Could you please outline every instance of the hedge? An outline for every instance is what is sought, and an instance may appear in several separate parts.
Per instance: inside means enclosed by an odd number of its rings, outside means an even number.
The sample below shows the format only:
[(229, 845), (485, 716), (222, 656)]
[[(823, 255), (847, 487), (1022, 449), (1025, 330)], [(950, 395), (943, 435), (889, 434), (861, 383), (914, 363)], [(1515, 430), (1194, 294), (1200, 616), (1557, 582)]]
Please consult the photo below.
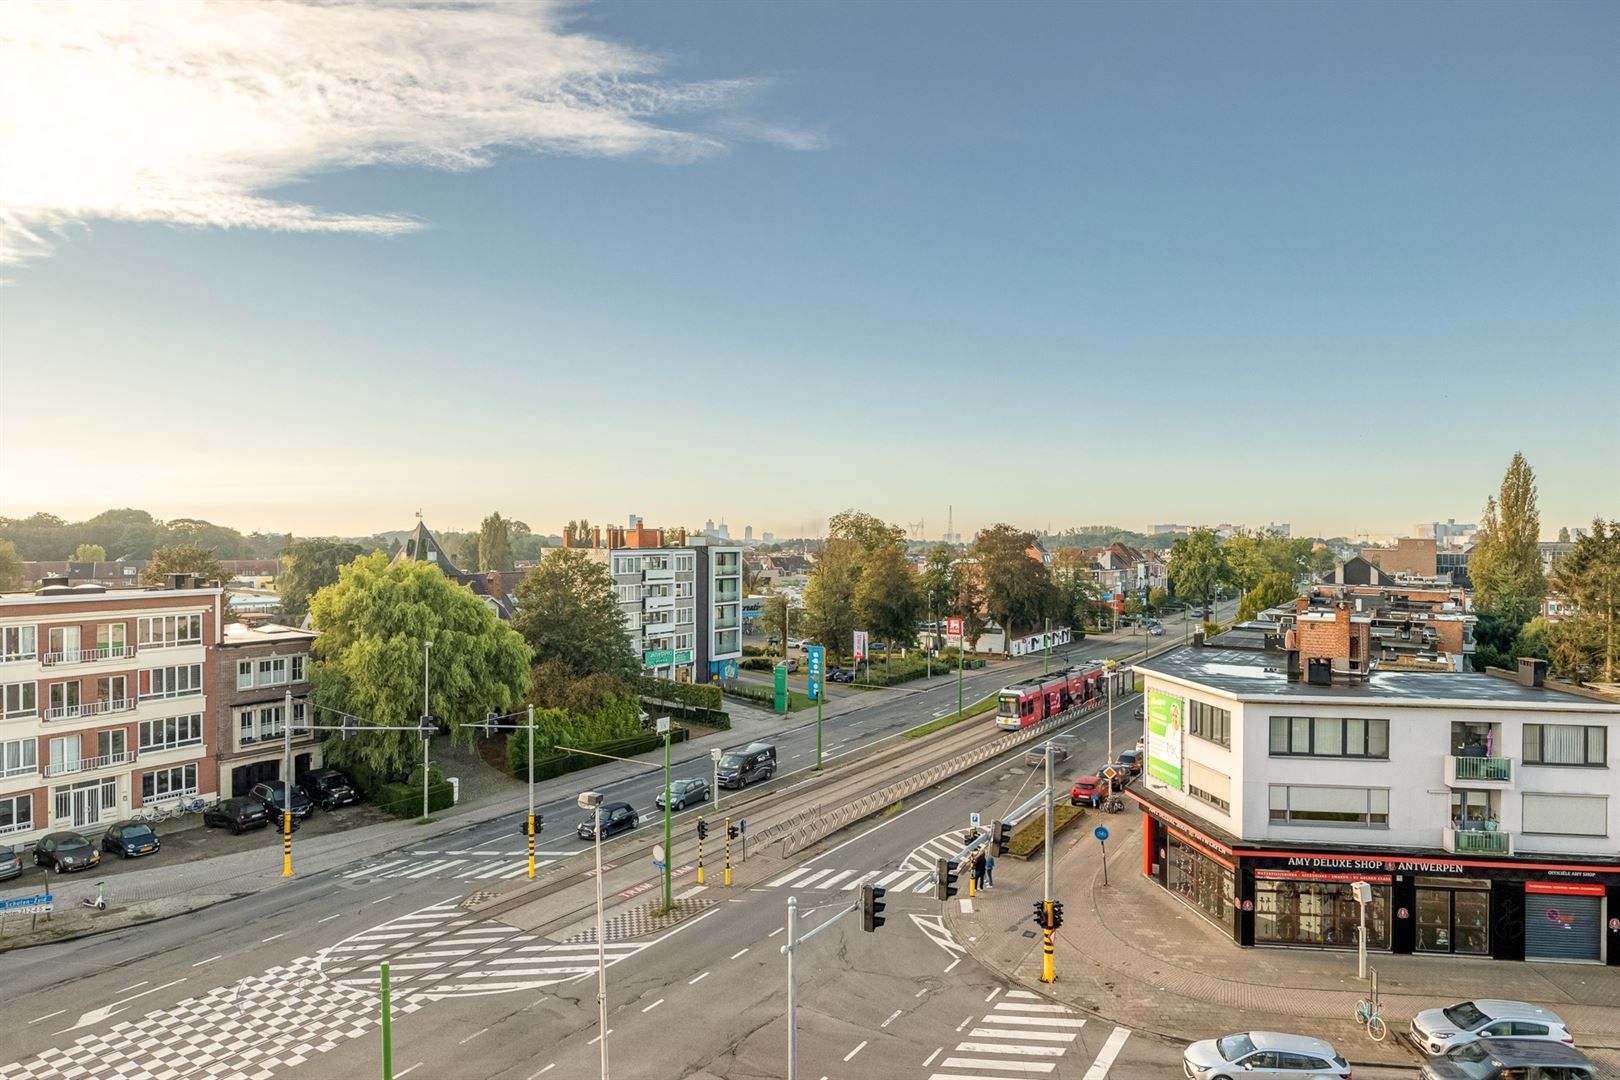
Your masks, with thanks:
[(753, 657), (745, 657), (739, 661), (738, 667), (743, 670), (770, 671), (774, 669), (779, 660), (773, 657), (763, 656), (755, 656)]
[(724, 684), (723, 690), (725, 694), (747, 700), (756, 701), (771, 707), (775, 706), (775, 699), (774, 688), (738, 682)]
[[(537, 755), (534, 770), (534, 778), (538, 780), (554, 778), (570, 772), (603, 764), (604, 758), (592, 755), (562, 752)], [(662, 747), (663, 736), (654, 732), (643, 735), (580, 748), (601, 754), (627, 758)], [(527, 739), (511, 736), (507, 743), (507, 761), (513, 776), (523, 780), (528, 778)], [(688, 729), (676, 725), (671, 736), (672, 743), (684, 742), (691, 736)]]
[[(1008, 855), (1026, 859), (1041, 851), (1044, 845), (1044, 815), (1037, 814), (1015, 831), (1009, 843)], [(1057, 804), (1054, 808), (1053, 826), (1054, 842), (1057, 833), (1084, 814), (1084, 809), (1068, 804), (1066, 800)]]
[(722, 710), (714, 709), (696, 708), (659, 702), (643, 701), (644, 706), (649, 706), (649, 713), (655, 707), (659, 716), (666, 715), (676, 720), (701, 724), (721, 730), (729, 730), (731, 726), (729, 714)]
[(639, 678), (638, 691), (641, 697), (701, 709), (718, 710), (723, 707), (723, 697), (719, 687), (706, 684), (681, 682), (644, 675)]
[[(421, 816), (422, 802), (422, 789), (419, 776), (414, 786), (407, 782), (384, 783), (377, 794), (375, 805), (380, 809), (395, 816), (405, 818)], [(452, 785), (442, 780), (429, 783), (429, 814), (447, 809), (453, 805), (454, 798)]]

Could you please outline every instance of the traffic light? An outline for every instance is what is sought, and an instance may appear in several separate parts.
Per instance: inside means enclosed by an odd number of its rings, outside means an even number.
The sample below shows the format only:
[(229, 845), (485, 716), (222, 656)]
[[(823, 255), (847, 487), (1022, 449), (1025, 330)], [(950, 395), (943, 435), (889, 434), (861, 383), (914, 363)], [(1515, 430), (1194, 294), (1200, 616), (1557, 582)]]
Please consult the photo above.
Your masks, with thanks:
[(871, 885), (864, 885), (862, 889), (861, 897), (862, 915), (862, 929), (867, 932), (873, 932), (885, 923), (886, 919), (881, 913), (886, 905), (881, 901), (887, 890)]
[(420, 719), (420, 737), (424, 739), (430, 738), (436, 731), (436, 720), (430, 715), (424, 714)]
[(487, 714), (483, 730), (486, 736), (494, 733), (498, 730), (500, 717), (494, 710), (490, 710)]
[(1046, 909), (1044, 901), (1037, 901), (1033, 903), (1034, 913), (1033, 917), (1038, 926), (1043, 929), (1048, 929), (1046, 919)]
[(936, 874), (936, 899), (945, 900), (957, 894), (958, 890), (955, 883), (958, 879), (957, 869), (958, 865), (957, 861), (941, 858), (937, 861)]
[(995, 854), (1000, 855), (1006, 855), (1010, 847), (1011, 826), (1003, 821), (995, 821), (993, 825), (993, 840), (995, 847)]
[(697, 821), (697, 834), (700, 841), (707, 839), (708, 829), (707, 823), (700, 817)]
[(737, 826), (732, 825), (728, 827), (728, 839), (735, 840), (739, 837), (739, 830)]
[(1063, 920), (1062, 902), (1057, 900), (1051, 901), (1052, 921), (1051, 929), (1056, 930), (1061, 927)]
[(357, 718), (348, 714), (344, 714), (341, 723), (341, 739), (346, 742), (356, 735)]

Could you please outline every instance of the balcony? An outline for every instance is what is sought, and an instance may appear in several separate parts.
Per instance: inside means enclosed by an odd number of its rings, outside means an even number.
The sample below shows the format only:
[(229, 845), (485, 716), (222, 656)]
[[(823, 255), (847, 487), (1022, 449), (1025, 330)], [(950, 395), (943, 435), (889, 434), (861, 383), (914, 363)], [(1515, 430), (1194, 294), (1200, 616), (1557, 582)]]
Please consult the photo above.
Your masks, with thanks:
[(1476, 829), (1445, 828), (1443, 832), (1443, 843), (1445, 851), (1455, 854), (1513, 855), (1512, 834), (1504, 831), (1488, 831)]
[(112, 645), (89, 648), (77, 648), (44, 653), (40, 657), (41, 666), (55, 667), (133, 658), (136, 654), (136, 645)]
[(51, 779), (133, 764), (137, 758), (137, 751), (131, 750), (92, 758), (82, 758), (72, 761), (47, 763), (43, 774)]
[(46, 709), (42, 714), (42, 719), (47, 722), (59, 720), (91, 717), (134, 710), (136, 703), (132, 698), (118, 698), (57, 707)]
[(1445, 780), (1448, 787), (1508, 788), (1513, 784), (1513, 759), (1504, 757), (1458, 756), (1452, 755), (1446, 757)]
[(663, 610), (673, 608), (677, 599), (672, 595), (659, 595), (649, 594), (643, 597), (642, 606), (644, 611)]

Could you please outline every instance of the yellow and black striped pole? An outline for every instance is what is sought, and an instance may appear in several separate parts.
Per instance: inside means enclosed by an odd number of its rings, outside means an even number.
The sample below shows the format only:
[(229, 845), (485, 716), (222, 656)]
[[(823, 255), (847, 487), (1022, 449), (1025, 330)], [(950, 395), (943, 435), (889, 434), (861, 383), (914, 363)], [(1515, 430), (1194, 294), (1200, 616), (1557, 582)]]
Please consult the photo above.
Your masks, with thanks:
[(705, 875), (703, 859), (703, 847), (704, 827), (703, 818), (698, 816), (698, 833), (696, 869), (696, 882), (700, 885), (705, 884)]
[(293, 817), (290, 807), (283, 815), (283, 836), (282, 840), (283, 852), (283, 877), (293, 877), (292, 856), (292, 823)]
[(1047, 983), (1055, 983), (1053, 912), (1053, 902), (1047, 899), (1043, 904), (1043, 968), (1041, 981)]
[(527, 819), (527, 877), (532, 880), (535, 875), (535, 824), (534, 815), (530, 813)]
[(731, 845), (731, 829), (729, 815), (725, 819), (725, 851), (724, 886), (729, 888), (732, 884)]

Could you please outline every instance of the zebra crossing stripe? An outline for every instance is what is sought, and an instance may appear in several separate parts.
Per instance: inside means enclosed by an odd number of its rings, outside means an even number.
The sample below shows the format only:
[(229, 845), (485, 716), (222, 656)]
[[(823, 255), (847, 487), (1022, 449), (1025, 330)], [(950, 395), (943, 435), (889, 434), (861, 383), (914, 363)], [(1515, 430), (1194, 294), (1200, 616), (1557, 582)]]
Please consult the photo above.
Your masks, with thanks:
[(1041, 1074), (1053, 1072), (1056, 1067), (1054, 1063), (1017, 1061), (1011, 1060), (950, 1057), (943, 1060), (940, 1064), (941, 1068), (989, 1069), (998, 1072), (1008, 1072), (1025, 1075)]
[(958, 1052), (966, 1052), (990, 1054), (1015, 1054), (1020, 1055), (1058, 1057), (1064, 1054), (1066, 1048), (1055, 1046), (1032, 1046), (1010, 1043), (962, 1042), (956, 1048)]
[(782, 886), (808, 872), (812, 868), (808, 867), (798, 867), (792, 871), (772, 881), (766, 883), (765, 888), (774, 888)]
[(822, 869), (815, 872), (808, 877), (802, 879), (796, 882), (793, 887), (798, 888), (807, 888), (811, 887), (813, 883), (826, 876), (834, 872), (830, 869)]
[(892, 883), (907, 875), (906, 871), (897, 871), (885, 875), (872, 882), (875, 886), (887, 889), (892, 887)]
[(347, 878), (376, 875), (385, 870), (406, 865), (412, 863), (413, 859), (397, 859), (377, 866), (367, 867), (352, 871), (342, 875)]
[(995, 1004), (995, 1009), (1007, 1012), (1032, 1013), (1061, 1013), (1066, 1014), (1071, 1011), (1066, 1007), (1059, 1005), (1021, 1002), (1013, 1001), (1000, 1001)]
[(1004, 995), (1006, 998), (1028, 1000), (1040, 1000), (1040, 996), (1033, 992), (1025, 990), (1008, 990)]
[(901, 891), (917, 889), (927, 880), (931, 882), (933, 877), (933, 871), (914, 871), (907, 876), (902, 883), (895, 885), (896, 889)]
[(1065, 1018), (1042, 1016), (1028, 1016), (1001, 1014), (992, 1014), (984, 1017), (984, 1023), (1055, 1027), (1080, 1028), (1084, 1026), (1086, 1020), (1077, 1018)]
[(1086, 1074), (1084, 1080), (1105, 1080), (1109, 1070), (1121, 1051), (1130, 1034), (1128, 1029), (1116, 1026)]
[(840, 872), (822, 882), (820, 888), (831, 889), (837, 883), (843, 879), (856, 873), (854, 870)]
[(975, 1028), (968, 1034), (975, 1038), (1016, 1038), (1036, 1040), (1071, 1042), (1077, 1038), (1077, 1034), (1070, 1032), (1054, 1032), (1004, 1029), (1000, 1028)]

